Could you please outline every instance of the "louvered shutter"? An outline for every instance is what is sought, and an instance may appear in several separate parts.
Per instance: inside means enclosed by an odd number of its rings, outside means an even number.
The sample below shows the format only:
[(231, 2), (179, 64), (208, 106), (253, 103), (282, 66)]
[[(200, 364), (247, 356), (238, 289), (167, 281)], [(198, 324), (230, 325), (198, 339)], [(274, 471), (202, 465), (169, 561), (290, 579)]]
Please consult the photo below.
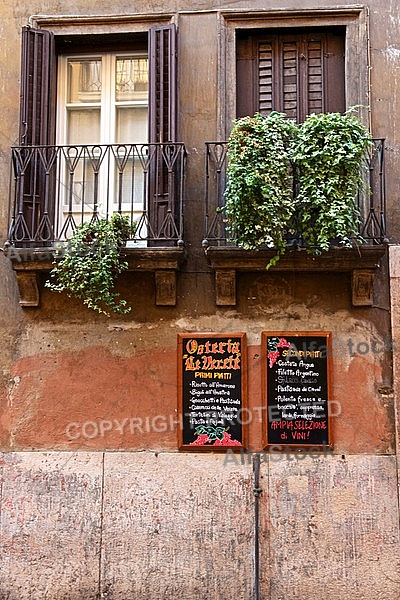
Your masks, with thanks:
[(274, 50), (272, 41), (260, 41), (258, 48), (258, 111), (262, 114), (267, 114), (272, 111), (276, 102), (274, 98), (274, 83), (273, 68), (274, 62), (273, 58), (274, 54)]
[(302, 100), (304, 101), (301, 93), (303, 89), (303, 82), (300, 73), (299, 67), (302, 63), (300, 61), (299, 41), (295, 40), (280, 40), (278, 47), (279, 53), (275, 58), (278, 63), (281, 76), (279, 80), (278, 101), (278, 109), (286, 114), (290, 118), (297, 120), (301, 120), (300, 115), (302, 111)]
[(149, 31), (149, 57), (150, 61), (149, 96), (150, 113), (149, 118), (149, 132), (150, 142), (176, 142), (176, 122), (177, 118), (176, 111), (176, 41), (177, 33), (175, 24), (169, 24), (164, 26), (151, 27)]
[[(318, 30), (317, 32), (262, 35), (256, 35), (238, 40), (237, 79), (237, 116), (253, 115), (257, 110), (262, 114), (268, 114), (273, 110), (284, 112), (288, 117), (300, 122), (304, 120), (308, 114), (334, 111), (341, 112), (345, 110), (344, 73), (344, 34)], [(256, 91), (250, 93), (249, 88)]]
[(22, 33), (21, 82), (20, 123), (19, 144), (24, 146), (41, 145), (49, 145), (54, 143), (55, 121), (54, 105), (55, 97), (55, 52), (54, 37), (51, 32), (44, 30), (36, 30), (24, 26)]
[[(327, 101), (325, 81), (326, 75), (325, 64), (328, 56), (327, 49), (327, 36), (324, 32), (319, 34), (306, 34), (298, 36), (286, 35), (278, 37), (278, 54), (276, 58), (280, 75), (279, 109), (292, 119), (301, 122), (311, 113), (327, 112)], [(335, 110), (344, 110), (341, 105)]]
[(177, 218), (177, 206), (174, 181), (175, 175), (173, 167), (170, 162), (171, 158), (172, 146), (168, 148), (165, 144), (176, 142), (177, 115), (176, 96), (177, 31), (174, 24), (151, 27), (149, 31), (149, 143), (164, 144), (157, 147), (150, 165), (149, 206), (149, 226), (152, 237), (161, 239), (170, 237), (174, 237), (174, 224)]
[(33, 146), (51, 146), (55, 142), (55, 103), (56, 63), (54, 37), (49, 31), (32, 29), (26, 26), (22, 30), (21, 81), (19, 145), (27, 149), (19, 151), (18, 158), (15, 162), (17, 170), (22, 171), (17, 192), (18, 212), (15, 223), (15, 238), (26, 245), (34, 245), (38, 242), (50, 242), (53, 237), (54, 201), (54, 186), (51, 181), (55, 177), (53, 162), (53, 149), (42, 150), (41, 152), (29, 150)]

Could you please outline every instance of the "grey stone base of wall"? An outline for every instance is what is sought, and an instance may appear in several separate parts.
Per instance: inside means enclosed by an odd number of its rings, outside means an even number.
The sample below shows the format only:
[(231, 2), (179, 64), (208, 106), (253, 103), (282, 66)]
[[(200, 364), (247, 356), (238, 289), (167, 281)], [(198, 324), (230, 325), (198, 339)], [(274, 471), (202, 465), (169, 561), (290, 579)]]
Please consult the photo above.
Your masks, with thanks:
[[(1, 539), (0, 600), (50, 599), (71, 600), (117, 599), (124, 600), (218, 600), (225, 598), (248, 600), (255, 598), (254, 519), (253, 466), (222, 455), (137, 452), (89, 453), (32, 453), (3, 453), (1, 464)], [(268, 600), (400, 600), (400, 552), (396, 462), (393, 456), (322, 457), (317, 459), (278, 460), (261, 463), (259, 536), (260, 600)]]

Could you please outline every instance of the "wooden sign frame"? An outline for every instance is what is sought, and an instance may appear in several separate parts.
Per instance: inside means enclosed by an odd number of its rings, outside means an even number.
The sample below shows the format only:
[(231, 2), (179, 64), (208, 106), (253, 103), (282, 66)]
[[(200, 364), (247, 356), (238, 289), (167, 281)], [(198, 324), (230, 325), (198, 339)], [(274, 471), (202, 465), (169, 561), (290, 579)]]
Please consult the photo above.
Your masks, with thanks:
[(267, 332), (263, 331), (261, 336), (263, 365), (262, 374), (263, 404), (265, 408), (263, 423), (263, 446), (279, 451), (280, 445), (282, 450), (288, 449), (332, 448), (332, 424), (330, 415), (329, 404), (332, 398), (332, 333), (325, 331), (279, 331)]
[[(178, 446), (180, 450), (213, 451), (239, 450), (247, 447), (247, 427), (242, 423), (248, 421), (247, 408), (247, 354), (246, 335), (242, 333), (222, 333), (192, 333), (178, 334), (178, 410), (182, 421), (178, 431)], [(243, 409), (247, 412), (243, 418)]]

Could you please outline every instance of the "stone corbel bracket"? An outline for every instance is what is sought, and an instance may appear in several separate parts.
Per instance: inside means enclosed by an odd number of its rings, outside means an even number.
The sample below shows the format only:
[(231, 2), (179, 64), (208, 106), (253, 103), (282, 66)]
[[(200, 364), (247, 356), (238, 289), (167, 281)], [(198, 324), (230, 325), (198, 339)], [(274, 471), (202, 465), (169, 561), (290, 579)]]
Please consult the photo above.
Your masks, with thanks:
[[(178, 247), (136, 248), (126, 248), (122, 254), (122, 258), (128, 262), (128, 270), (140, 270), (154, 272), (156, 293), (154, 302), (158, 306), (176, 306), (176, 274), (185, 259), (185, 250), (182, 244)], [(40, 306), (40, 272), (49, 272), (52, 268), (52, 249), (17, 248), (9, 246), (4, 249), (5, 256), (10, 261), (15, 272), (19, 291), (19, 305), (25, 308)]]
[[(375, 246), (361, 246), (357, 248), (342, 248), (334, 249), (317, 256), (308, 254), (303, 250), (295, 250), (287, 252), (270, 271), (275, 272), (281, 271), (310, 272), (352, 272), (352, 306), (373, 306), (373, 293), (374, 275), (387, 251), (387, 245), (377, 245)], [(205, 246), (205, 252), (210, 266), (215, 271), (216, 299), (217, 306), (236, 306), (236, 271), (265, 271), (270, 259), (274, 256), (274, 252), (269, 250), (252, 251), (234, 247)]]
[(123, 256), (128, 263), (128, 270), (141, 270), (154, 272), (156, 293), (155, 302), (157, 306), (176, 306), (176, 278), (177, 272), (184, 261), (186, 256), (184, 245), (178, 247), (164, 248), (125, 249)]

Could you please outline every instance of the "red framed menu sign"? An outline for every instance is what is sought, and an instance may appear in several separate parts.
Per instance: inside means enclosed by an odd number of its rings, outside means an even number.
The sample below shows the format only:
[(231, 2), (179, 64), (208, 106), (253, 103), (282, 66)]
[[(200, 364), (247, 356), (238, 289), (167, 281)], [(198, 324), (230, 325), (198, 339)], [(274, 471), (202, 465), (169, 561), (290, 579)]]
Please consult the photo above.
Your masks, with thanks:
[(179, 430), (179, 449), (208, 450), (246, 447), (246, 432), (242, 422), (248, 420), (248, 414), (244, 416), (243, 409), (247, 410), (246, 401), (247, 392), (246, 351), (246, 339), (244, 333), (219, 334), (215, 333), (178, 334), (178, 365), (179, 411), (182, 416), (182, 426)]
[(332, 445), (329, 406), (331, 395), (331, 375), (332, 371), (331, 332), (262, 332), (262, 354), (264, 359), (263, 378), (264, 406), (266, 406), (264, 425), (264, 440), (266, 446), (299, 447), (307, 448), (314, 447), (327, 447)]

